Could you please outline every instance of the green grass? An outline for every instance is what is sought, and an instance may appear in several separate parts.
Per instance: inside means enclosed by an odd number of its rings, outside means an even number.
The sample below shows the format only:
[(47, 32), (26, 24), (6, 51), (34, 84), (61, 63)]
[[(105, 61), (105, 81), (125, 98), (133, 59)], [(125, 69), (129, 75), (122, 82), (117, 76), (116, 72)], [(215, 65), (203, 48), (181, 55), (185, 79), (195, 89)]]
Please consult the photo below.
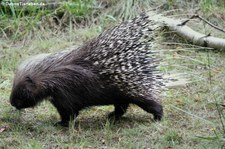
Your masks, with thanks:
[[(18, 4), (18, 1), (8, 1), (12, 5), (7, 5), (7, 3), (3, 1), (0, 7), (0, 20), (1, 18), (0, 27), (0, 34), (5, 38), (10, 38), (13, 40), (18, 40), (41, 29), (42, 30), (48, 30), (57, 31), (62, 30), (69, 26), (71, 28), (70, 24), (75, 22), (79, 22), (83, 20), (91, 20), (93, 15), (98, 13), (98, 6), (96, 6), (96, 1), (80, 0), (71, 0), (66, 2), (54, 1), (47, 3), (48, 2), (34, 0), (33, 2), (39, 3), (41, 2), (46, 5), (46, 7), (36, 6), (29, 6), (24, 7), (15, 5)], [(76, 26), (74, 24), (73, 28)], [(54, 7), (54, 9), (51, 8)]]
[[(75, 125), (70, 124), (70, 128), (55, 127), (54, 125), (59, 119), (59, 115), (53, 106), (48, 102), (44, 102), (35, 108), (31, 109), (27, 109), (20, 112), (16, 111), (9, 103), (9, 97), (11, 90), (14, 72), (19, 62), (30, 56), (41, 53), (54, 52), (64, 49), (73, 45), (78, 46), (101, 33), (106, 27), (114, 25), (119, 20), (125, 20), (133, 17), (139, 13), (142, 8), (147, 10), (149, 5), (154, 3), (154, 1), (135, 1), (136, 6), (132, 6), (132, 1), (126, 1), (126, 3), (122, 3), (118, 0), (110, 1), (109, 7), (95, 17), (91, 12), (90, 16), (97, 20), (97, 23), (90, 19), (88, 25), (83, 25), (81, 21), (75, 28), (73, 24), (73, 16), (65, 16), (68, 20), (64, 22), (67, 25), (58, 29), (54, 29), (57, 25), (52, 26), (47, 23), (45, 29), (42, 25), (52, 19), (54, 15), (43, 21), (38, 17), (32, 19), (32, 13), (29, 15), (7, 14), (2, 11), (0, 26), (1, 31), (0, 46), (0, 148), (19, 148), (23, 149), (57, 148), (163, 148), (223, 148), (225, 143), (224, 139), (225, 133), (222, 124), (224, 121), (224, 109), (220, 104), (224, 104), (225, 92), (224, 78), (225, 70), (224, 51), (217, 51), (201, 49), (189, 45), (178, 37), (171, 34), (165, 39), (169, 42), (183, 43), (181, 44), (164, 45), (163, 49), (171, 49), (175, 50), (164, 54), (168, 66), (162, 71), (183, 72), (191, 79), (192, 83), (180, 88), (170, 89), (166, 91), (162, 101), (163, 102), (165, 115), (161, 122), (153, 122), (152, 115), (147, 113), (136, 106), (131, 106), (120, 122), (113, 124), (106, 119), (106, 115), (113, 110), (113, 106), (105, 106), (93, 107), (83, 110), (75, 121)], [(163, 9), (168, 10), (186, 7), (183, 11), (184, 13), (193, 12), (195, 8), (200, 8), (200, 13), (206, 13), (205, 16), (224, 27), (224, 21), (220, 15), (224, 13), (223, 5), (219, 6), (215, 1), (208, 2), (203, 0), (199, 4), (191, 0), (191, 3), (175, 0), (169, 2), (162, 0), (165, 5)], [(224, 35), (198, 22), (192, 25), (198, 30), (203, 32), (212, 32), (213, 35), (223, 37)], [(83, 13), (79, 13), (82, 17), (84, 21), (88, 13), (82, 8)], [(73, 14), (74, 9), (63, 6), (59, 9), (66, 9)], [(179, 11), (167, 13), (170, 15), (180, 15)], [(44, 11), (46, 17), (52, 13)], [(155, 2), (154, 7), (161, 4)]]

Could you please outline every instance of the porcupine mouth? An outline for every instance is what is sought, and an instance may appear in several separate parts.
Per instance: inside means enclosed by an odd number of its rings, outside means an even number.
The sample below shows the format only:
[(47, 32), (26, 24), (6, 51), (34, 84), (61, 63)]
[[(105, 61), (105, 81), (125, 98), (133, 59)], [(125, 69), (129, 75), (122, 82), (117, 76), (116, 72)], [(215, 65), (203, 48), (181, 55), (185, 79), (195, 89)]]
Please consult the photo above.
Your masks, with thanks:
[(30, 107), (31, 106), (25, 106), (18, 104), (11, 103), (11, 105), (17, 109), (18, 110), (22, 110), (22, 109)]
[(22, 108), (22, 106), (17, 106), (19, 105), (10, 104), (18, 110), (21, 110)]

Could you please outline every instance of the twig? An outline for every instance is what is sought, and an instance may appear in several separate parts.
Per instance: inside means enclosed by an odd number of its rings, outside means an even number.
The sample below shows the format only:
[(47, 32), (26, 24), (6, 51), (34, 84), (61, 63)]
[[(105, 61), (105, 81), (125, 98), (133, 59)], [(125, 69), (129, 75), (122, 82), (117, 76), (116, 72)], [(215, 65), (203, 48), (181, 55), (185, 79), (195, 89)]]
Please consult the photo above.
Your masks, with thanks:
[(206, 23), (212, 27), (220, 31), (225, 33), (225, 30), (222, 29), (208, 21), (202, 17), (198, 15), (197, 16), (198, 18)]
[(192, 19), (194, 18), (198, 18), (212, 27), (220, 31), (225, 33), (225, 30), (224, 30), (213, 24), (207, 20), (197, 14), (195, 14), (188, 19), (177, 25), (179, 26), (183, 26), (184, 25)]
[(179, 24), (177, 25), (180, 26), (186, 25), (186, 23), (193, 19), (197, 17), (198, 15), (195, 14), (191, 16), (191, 17)]

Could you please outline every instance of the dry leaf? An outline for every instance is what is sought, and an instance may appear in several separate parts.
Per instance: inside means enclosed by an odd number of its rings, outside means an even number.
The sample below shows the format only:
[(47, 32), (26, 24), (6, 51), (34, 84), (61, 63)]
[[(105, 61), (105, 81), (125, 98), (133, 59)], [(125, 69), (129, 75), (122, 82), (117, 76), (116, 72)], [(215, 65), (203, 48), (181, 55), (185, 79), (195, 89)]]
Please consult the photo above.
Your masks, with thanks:
[(9, 126), (2, 126), (4, 127), (0, 127), (0, 133), (4, 132), (4, 130), (5, 132), (8, 127)]

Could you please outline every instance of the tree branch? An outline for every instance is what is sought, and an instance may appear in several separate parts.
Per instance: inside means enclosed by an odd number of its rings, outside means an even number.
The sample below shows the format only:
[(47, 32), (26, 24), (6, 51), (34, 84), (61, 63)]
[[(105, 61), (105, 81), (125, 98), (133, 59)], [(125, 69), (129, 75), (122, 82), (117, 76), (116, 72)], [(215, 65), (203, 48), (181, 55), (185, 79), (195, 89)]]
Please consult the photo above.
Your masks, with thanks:
[(148, 12), (148, 15), (151, 16), (150, 19), (159, 23), (162, 24), (163, 27), (167, 27), (170, 30), (177, 33), (180, 36), (186, 39), (196, 45), (207, 47), (215, 49), (221, 49), (225, 50), (225, 39), (220, 38), (211, 36), (212, 35), (206, 35), (193, 30), (193, 29), (184, 24), (188, 21), (182, 22), (179, 20), (174, 19), (170, 18), (157, 14), (156, 14), (153, 12)]

